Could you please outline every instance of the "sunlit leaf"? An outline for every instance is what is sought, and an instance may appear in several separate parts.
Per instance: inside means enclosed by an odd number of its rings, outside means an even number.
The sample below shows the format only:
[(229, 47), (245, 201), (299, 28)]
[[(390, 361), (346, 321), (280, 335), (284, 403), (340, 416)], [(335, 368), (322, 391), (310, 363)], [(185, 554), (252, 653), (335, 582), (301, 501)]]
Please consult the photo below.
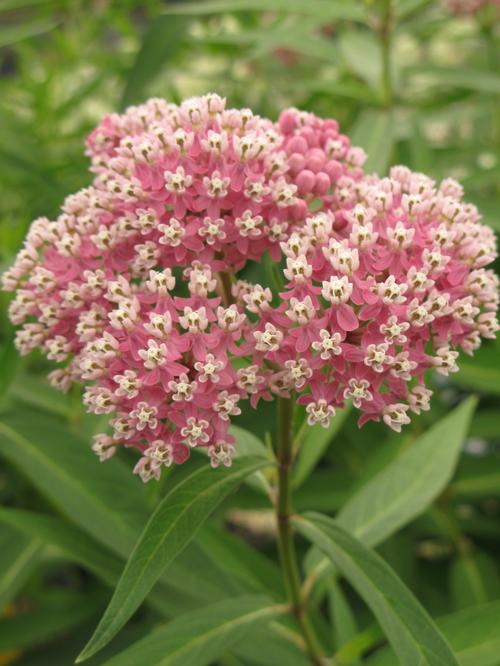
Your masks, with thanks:
[(142, 602), (167, 565), (183, 550), (209, 515), (229, 492), (233, 489), (247, 476), (268, 463), (261, 458), (252, 457), (237, 459), (229, 470), (225, 468), (214, 470), (207, 466), (200, 467), (190, 474), (167, 494), (150, 518), (129, 559), (109, 605), (94, 634), (78, 658), (82, 661), (103, 648), (121, 628)]

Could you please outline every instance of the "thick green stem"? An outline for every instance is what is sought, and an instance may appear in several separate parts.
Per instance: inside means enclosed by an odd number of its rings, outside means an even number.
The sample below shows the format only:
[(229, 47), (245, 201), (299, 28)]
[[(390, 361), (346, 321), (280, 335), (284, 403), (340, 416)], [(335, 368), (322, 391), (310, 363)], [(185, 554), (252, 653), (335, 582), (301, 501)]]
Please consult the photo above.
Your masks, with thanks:
[(278, 402), (278, 428), (277, 449), (278, 471), (278, 491), (276, 507), (279, 549), (283, 574), (292, 611), (297, 619), (302, 635), (307, 653), (312, 663), (316, 666), (320, 666), (324, 663), (318, 643), (306, 614), (305, 603), (302, 594), (300, 577), (291, 522), (292, 510), (292, 478), (291, 474), (293, 461), (292, 440), (292, 426), (293, 406), (291, 400), (280, 398)]
[(391, 44), (393, 23), (392, 0), (383, 0), (383, 4), (379, 27), (379, 35), (380, 41), (382, 66), (381, 81), (381, 91), (382, 103), (387, 107), (391, 107), (393, 103), (393, 95), (392, 72), (391, 56), (392, 42)]

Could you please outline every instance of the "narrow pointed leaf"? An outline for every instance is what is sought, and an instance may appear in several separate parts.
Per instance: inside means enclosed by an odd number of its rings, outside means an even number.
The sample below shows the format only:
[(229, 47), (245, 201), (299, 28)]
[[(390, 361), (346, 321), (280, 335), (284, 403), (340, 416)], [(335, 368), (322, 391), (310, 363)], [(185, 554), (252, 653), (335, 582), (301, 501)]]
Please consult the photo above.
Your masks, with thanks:
[(213, 470), (206, 465), (196, 470), (171, 490), (160, 503), (148, 522), (128, 561), (108, 607), (92, 638), (79, 657), (78, 661), (83, 661), (104, 647), (122, 627), (137, 609), (169, 563), (178, 555), (194, 536), (205, 520), (229, 492), (233, 489), (247, 476), (268, 463), (260, 458), (250, 457), (235, 461), (230, 469), (221, 469)]
[(294, 12), (310, 16), (318, 16), (326, 21), (338, 19), (357, 20), (362, 21), (366, 20), (366, 13), (363, 8), (348, 0), (310, 0), (306, 3), (302, 0), (212, 0), (201, 2), (181, 2), (169, 4), (164, 13), (169, 14), (196, 15), (256, 10), (273, 11)]
[(365, 544), (375, 546), (424, 511), (446, 486), (450, 480), (454, 470), (477, 403), (476, 399), (472, 397), (461, 403), (458, 407), (428, 430), (404, 452), (369, 482), (343, 506), (337, 517), (338, 524), (347, 529)]
[(27, 537), (6, 526), (2, 526), (0, 530), (0, 610), (1, 612), (18, 593), (33, 570), (43, 545), (38, 540)]
[(21, 470), (40, 491), (65, 515), (94, 537), (120, 555), (128, 555), (148, 513), (145, 490), (139, 479), (134, 476), (128, 466), (115, 458), (101, 464), (92, 453), (87, 442), (77, 436), (55, 418), (39, 413), (34, 424), (21, 416), (3, 416), (0, 425), (0, 454)]
[[(367, 545), (376, 546), (426, 510), (449, 482), (456, 467), (461, 449), (477, 404), (477, 399), (471, 396), (417, 439), (412, 445), (361, 488), (342, 508), (336, 518), (336, 522)], [(329, 569), (328, 559), (322, 557), (315, 548), (308, 557), (308, 568), (323, 572)]]
[(346, 578), (371, 609), (391, 644), (401, 663), (407, 666), (458, 666), (458, 662), (451, 649), (430, 617), (410, 591), (381, 557), (373, 551), (367, 548), (329, 518), (318, 514), (307, 514), (295, 520), (297, 529), (323, 551), (335, 566)]
[(12, 508), (0, 508), (0, 523), (12, 527), (30, 537), (38, 540), (46, 545), (54, 546), (66, 557), (91, 571), (99, 578), (110, 585), (114, 585), (119, 578), (124, 562), (117, 556), (103, 547), (79, 529), (61, 518), (44, 514)]
[[(472, 607), (446, 616), (437, 620), (437, 624), (455, 652), (461, 666), (498, 666), (500, 659), (500, 600), (486, 604)], [(379, 651), (367, 662), (369, 666), (399, 666), (400, 662), (389, 647)]]
[(255, 629), (255, 625), (268, 621), (282, 612), (282, 608), (270, 605), (270, 600), (262, 596), (244, 596), (213, 604), (177, 618), (166, 626), (151, 633), (135, 644), (106, 662), (104, 666), (136, 666), (141, 663), (151, 666), (205, 666), (215, 661), (245, 636), (250, 629)]

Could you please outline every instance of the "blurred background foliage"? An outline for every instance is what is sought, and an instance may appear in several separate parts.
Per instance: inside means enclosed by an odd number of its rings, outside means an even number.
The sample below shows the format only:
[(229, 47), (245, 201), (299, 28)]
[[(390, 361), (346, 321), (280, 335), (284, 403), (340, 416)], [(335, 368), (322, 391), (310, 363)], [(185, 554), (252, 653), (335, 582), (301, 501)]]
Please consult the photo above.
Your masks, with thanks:
[[(369, 152), (368, 168), (385, 175), (390, 164), (402, 163), (438, 179), (452, 175), (464, 184), (467, 199), (478, 205), (486, 223), (500, 232), (500, 19), (491, 5), (472, 17), (451, 16), (438, 1), (236, 0), (166, 3), (159, 0), (0, 0), (0, 272), (11, 263), (31, 220), (41, 215), (55, 216), (64, 196), (89, 183), (83, 140), (102, 115), (157, 95), (175, 101), (211, 90), (226, 96), (231, 106), (247, 106), (274, 119), (283, 107), (291, 105), (339, 120), (342, 130)], [(19, 360), (12, 343), (13, 332), (6, 316), (7, 295), (0, 294), (0, 410), (22, 424), (14, 431), (0, 425), (0, 499), (0, 664), (67, 666), (78, 652), (103, 609), (118, 554), (94, 525), (85, 492), (95, 476), (98, 496), (114, 504), (119, 493), (150, 508), (169, 483), (145, 491), (132, 476), (108, 477), (87, 449), (90, 436), (99, 429), (98, 418), (84, 415), (78, 389), (66, 397), (54, 393), (43, 380), (47, 367), (39, 356)], [(458, 468), (450, 485), (426, 512), (387, 540), (379, 550), (435, 617), (500, 597), (500, 428), (499, 424), (500, 346), (492, 341), (473, 358), (463, 358), (460, 374), (437, 382), (433, 410), (417, 419), (401, 437), (373, 423), (358, 431), (353, 413), (346, 413), (319, 448), (328, 446), (322, 460), (307, 463), (296, 498), (297, 507), (333, 513), (428, 427), (471, 391), (481, 398)], [(227, 575), (229, 568), (242, 586), (241, 555), (249, 542), (259, 547), (254, 564), (272, 587), (276, 575), (271, 523), (262, 497), (249, 487), (228, 499), (212, 524), (184, 553), (182, 586), (170, 585), (168, 598), (175, 609), (192, 608), (235, 592)], [(381, 641), (366, 609), (356, 596), (338, 587), (330, 595), (330, 613), (341, 616), (342, 635), (328, 638), (335, 646), (352, 645), (344, 663), (360, 663), (357, 656)], [(262, 633), (262, 659), (251, 643), (221, 664), (300, 664), (285, 641)], [(111, 653), (144, 635), (156, 620), (155, 611), (147, 607), (112, 645)], [(258, 414), (243, 414), (240, 424), (265, 438), (273, 431), (271, 408)], [(72, 487), (62, 455), (77, 456), (82, 475)], [(30, 532), (28, 514), (12, 514), (13, 508), (42, 512), (49, 521)], [(100, 551), (101, 570), (89, 554), (99, 541), (112, 550)], [(346, 621), (345, 598), (355, 611), (356, 622)], [(325, 590), (318, 589), (315, 597), (318, 609), (324, 609)], [(80, 511), (66, 503), (69, 496), (82, 505)], [(106, 664), (106, 652), (88, 664)], [(214, 543), (223, 544), (224, 554), (214, 555)]]

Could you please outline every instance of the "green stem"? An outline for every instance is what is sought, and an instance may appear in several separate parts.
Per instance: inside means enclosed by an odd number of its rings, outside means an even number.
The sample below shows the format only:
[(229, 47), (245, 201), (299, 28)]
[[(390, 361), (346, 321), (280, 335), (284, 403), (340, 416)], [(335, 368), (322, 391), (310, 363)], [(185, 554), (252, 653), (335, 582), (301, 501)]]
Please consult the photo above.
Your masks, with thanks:
[(292, 510), (292, 478), (291, 474), (293, 461), (292, 442), (292, 426), (293, 406), (291, 400), (279, 398), (278, 403), (278, 428), (277, 449), (278, 471), (278, 491), (276, 507), (278, 530), (278, 540), (281, 563), (291, 609), (298, 622), (304, 641), (306, 651), (312, 663), (316, 666), (320, 666), (324, 663), (318, 643), (306, 614), (305, 604), (301, 589), (301, 583), (291, 523)]
[(380, 19), (379, 32), (382, 60), (381, 89), (382, 102), (385, 107), (391, 107), (393, 103), (393, 95), (392, 72), (391, 64), (392, 32), (393, 15), (392, 8), (392, 0), (384, 0)]

